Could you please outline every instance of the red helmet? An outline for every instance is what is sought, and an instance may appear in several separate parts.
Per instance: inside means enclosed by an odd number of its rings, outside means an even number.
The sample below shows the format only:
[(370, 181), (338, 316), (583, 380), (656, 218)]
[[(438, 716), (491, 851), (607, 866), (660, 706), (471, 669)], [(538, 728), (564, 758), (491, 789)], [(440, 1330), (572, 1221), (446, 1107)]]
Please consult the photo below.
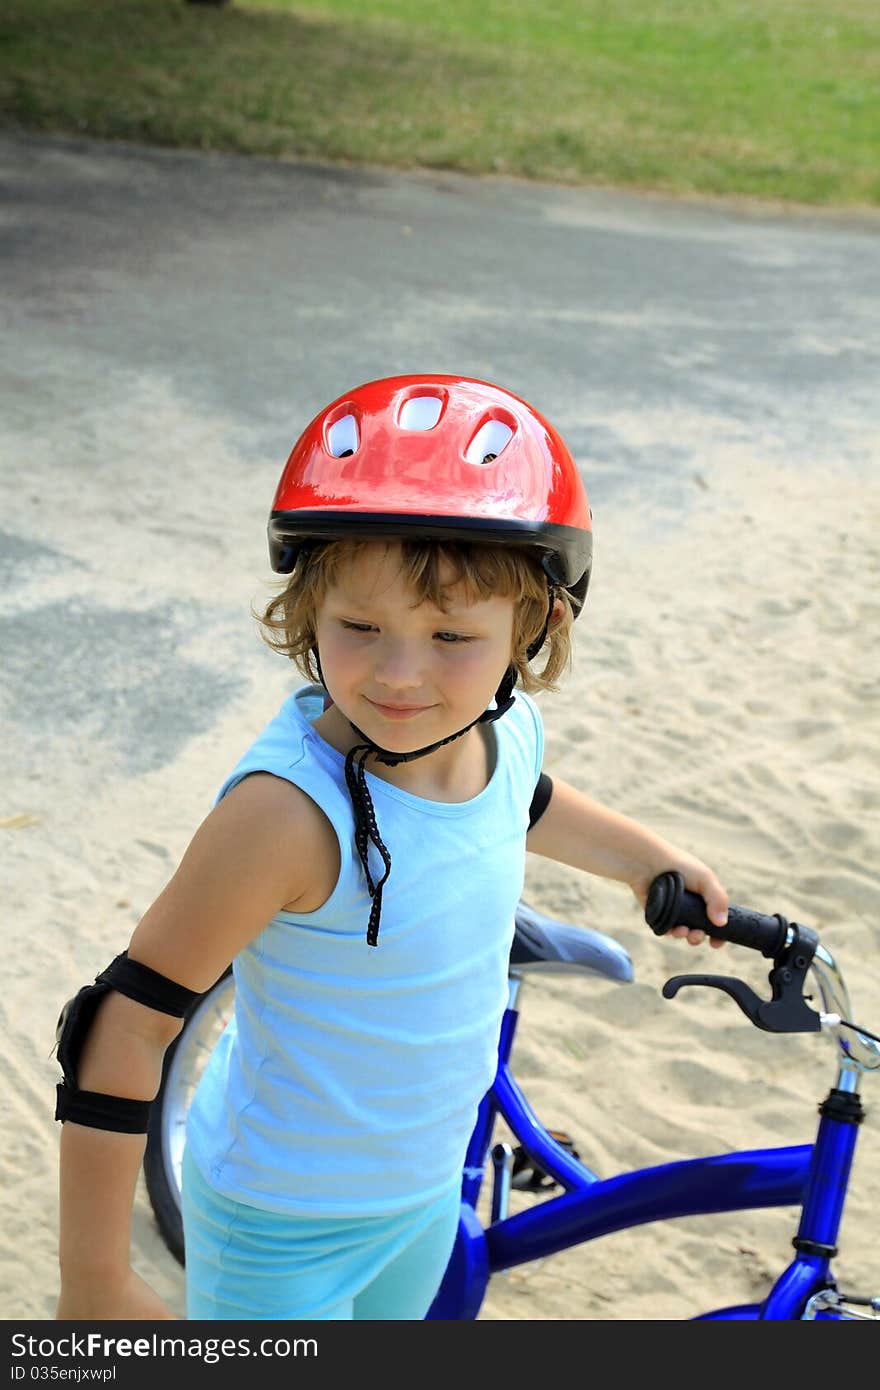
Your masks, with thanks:
[(565, 443), (549, 423), (527, 403), (502, 388), (480, 380), (446, 375), (396, 376), (368, 383), (341, 396), (315, 417), (294, 445), (276, 492), (268, 526), (271, 563), (275, 572), (290, 573), (304, 538), (342, 538), (348, 534), (504, 542), (536, 548), (550, 581), (568, 590), (577, 614), (586, 594), (592, 559), (591, 515), (583, 483)]

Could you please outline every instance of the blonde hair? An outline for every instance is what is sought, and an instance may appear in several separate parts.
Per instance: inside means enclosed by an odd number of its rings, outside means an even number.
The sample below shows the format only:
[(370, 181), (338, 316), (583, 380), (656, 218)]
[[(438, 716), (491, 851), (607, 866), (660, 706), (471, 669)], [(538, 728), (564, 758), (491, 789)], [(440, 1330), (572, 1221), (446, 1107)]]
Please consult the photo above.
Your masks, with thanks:
[[(524, 691), (555, 690), (558, 678), (570, 664), (573, 611), (565, 590), (555, 591), (563, 611), (557, 607), (539, 654), (547, 653), (542, 670), (532, 671), (527, 654), (528, 646), (540, 636), (548, 616), (548, 580), (535, 554), (521, 547), (477, 542), (403, 539), (388, 543), (399, 547), (401, 571), (418, 604), (427, 600), (443, 612), (449, 607), (449, 590), (461, 585), (472, 599), (483, 600), (496, 596), (514, 599), (512, 661)], [(254, 612), (264, 641), (274, 650), (289, 658), (309, 680), (320, 680), (315, 654), (318, 606), (343, 569), (376, 540), (352, 538), (322, 542), (304, 541), (293, 569), (280, 592), (270, 599), (262, 613)], [(441, 579), (441, 565), (448, 570)]]

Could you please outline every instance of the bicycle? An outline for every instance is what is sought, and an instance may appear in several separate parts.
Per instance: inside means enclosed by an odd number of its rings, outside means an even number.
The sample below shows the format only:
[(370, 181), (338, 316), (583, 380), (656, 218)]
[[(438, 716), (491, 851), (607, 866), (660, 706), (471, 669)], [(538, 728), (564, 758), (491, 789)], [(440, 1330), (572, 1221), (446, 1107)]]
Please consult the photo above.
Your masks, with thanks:
[[(684, 890), (681, 875), (667, 872), (653, 881), (646, 905), (646, 921), (658, 936), (680, 922), (771, 958), (771, 999), (762, 1000), (750, 986), (733, 976), (694, 974), (673, 976), (662, 989), (669, 1000), (686, 987), (716, 988), (731, 997), (756, 1028), (776, 1033), (829, 1031), (835, 1036), (838, 1064), (837, 1080), (820, 1106), (819, 1128), (813, 1144), (733, 1152), (671, 1162), (602, 1179), (585, 1165), (568, 1135), (548, 1130), (534, 1113), (510, 1070), (523, 979), (538, 971), (574, 969), (625, 982), (634, 978), (630, 958), (620, 945), (603, 933), (554, 920), (519, 903), (509, 969), (509, 998), (500, 1033), (496, 1078), (481, 1105), (464, 1164), (458, 1237), (442, 1284), (426, 1318), (449, 1320), (476, 1319), (491, 1276), (618, 1230), (683, 1216), (782, 1206), (800, 1207), (794, 1258), (775, 1280), (763, 1301), (717, 1309), (698, 1315), (699, 1319), (880, 1320), (880, 1296), (841, 1292), (831, 1269), (863, 1110), (859, 1093), (860, 1076), (880, 1069), (880, 1038), (851, 1022), (847, 989), (839, 966), (812, 929), (731, 905), (727, 927), (719, 931), (708, 921), (702, 899)], [(211, 1048), (231, 1015), (234, 986), (231, 967), (186, 1017), (184, 1028), (167, 1053), (144, 1160), (148, 1194), (165, 1243), (182, 1264), (185, 1255), (180, 1210), (180, 1176), (187, 1106)], [(509, 1213), (510, 1192), (522, 1187), (545, 1197), (527, 1210)], [(490, 1218), (484, 1223), (476, 1210), (491, 1165)], [(822, 1011), (812, 1009), (803, 991), (811, 971), (822, 1001)], [(491, 1142), (500, 1116), (517, 1142)], [(562, 1195), (545, 1196), (559, 1186)]]

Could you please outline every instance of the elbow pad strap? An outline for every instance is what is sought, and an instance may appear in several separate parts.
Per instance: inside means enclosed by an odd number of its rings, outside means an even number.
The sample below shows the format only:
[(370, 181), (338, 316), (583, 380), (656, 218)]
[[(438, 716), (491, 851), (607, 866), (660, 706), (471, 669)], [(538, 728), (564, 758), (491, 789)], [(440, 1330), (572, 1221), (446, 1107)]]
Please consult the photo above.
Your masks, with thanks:
[(109, 990), (114, 989), (141, 1004), (180, 1019), (200, 995), (138, 962), (131, 960), (125, 951), (97, 976), (94, 984), (83, 987), (62, 1009), (56, 1031), (57, 1056), (65, 1078), (58, 1084), (55, 1118), (61, 1121), (70, 1120), (82, 1125), (128, 1133), (147, 1133), (151, 1102), (80, 1090), (77, 1083), (78, 1061), (99, 1005)]
[(142, 1004), (174, 1017), (183, 1017), (191, 1005), (199, 996), (197, 992), (187, 989), (151, 968), (130, 959), (126, 951), (115, 958), (107, 968), (96, 977), (96, 984), (103, 983)]
[(147, 1133), (152, 1101), (137, 1100), (70, 1088), (65, 1081), (57, 1083), (55, 1119), (62, 1122), (69, 1120), (81, 1125), (115, 1132), (137, 1134)]

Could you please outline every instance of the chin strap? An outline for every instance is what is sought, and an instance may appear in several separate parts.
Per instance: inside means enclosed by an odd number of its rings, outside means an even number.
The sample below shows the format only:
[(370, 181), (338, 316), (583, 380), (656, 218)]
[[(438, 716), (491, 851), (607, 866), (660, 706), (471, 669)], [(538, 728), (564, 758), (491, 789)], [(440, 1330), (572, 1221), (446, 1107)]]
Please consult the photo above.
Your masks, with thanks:
[[(379, 833), (373, 804), (366, 781), (365, 761), (370, 754), (381, 752), (370, 741), (351, 748), (345, 758), (345, 775), (355, 817), (355, 843), (362, 866), (371, 900), (371, 907), (367, 930), (367, 943), (371, 946), (378, 946), (378, 933), (382, 901), (382, 891), (391, 869), (391, 855)], [(374, 881), (369, 864), (369, 842), (376, 846), (384, 865), (384, 873), (378, 881)]]

